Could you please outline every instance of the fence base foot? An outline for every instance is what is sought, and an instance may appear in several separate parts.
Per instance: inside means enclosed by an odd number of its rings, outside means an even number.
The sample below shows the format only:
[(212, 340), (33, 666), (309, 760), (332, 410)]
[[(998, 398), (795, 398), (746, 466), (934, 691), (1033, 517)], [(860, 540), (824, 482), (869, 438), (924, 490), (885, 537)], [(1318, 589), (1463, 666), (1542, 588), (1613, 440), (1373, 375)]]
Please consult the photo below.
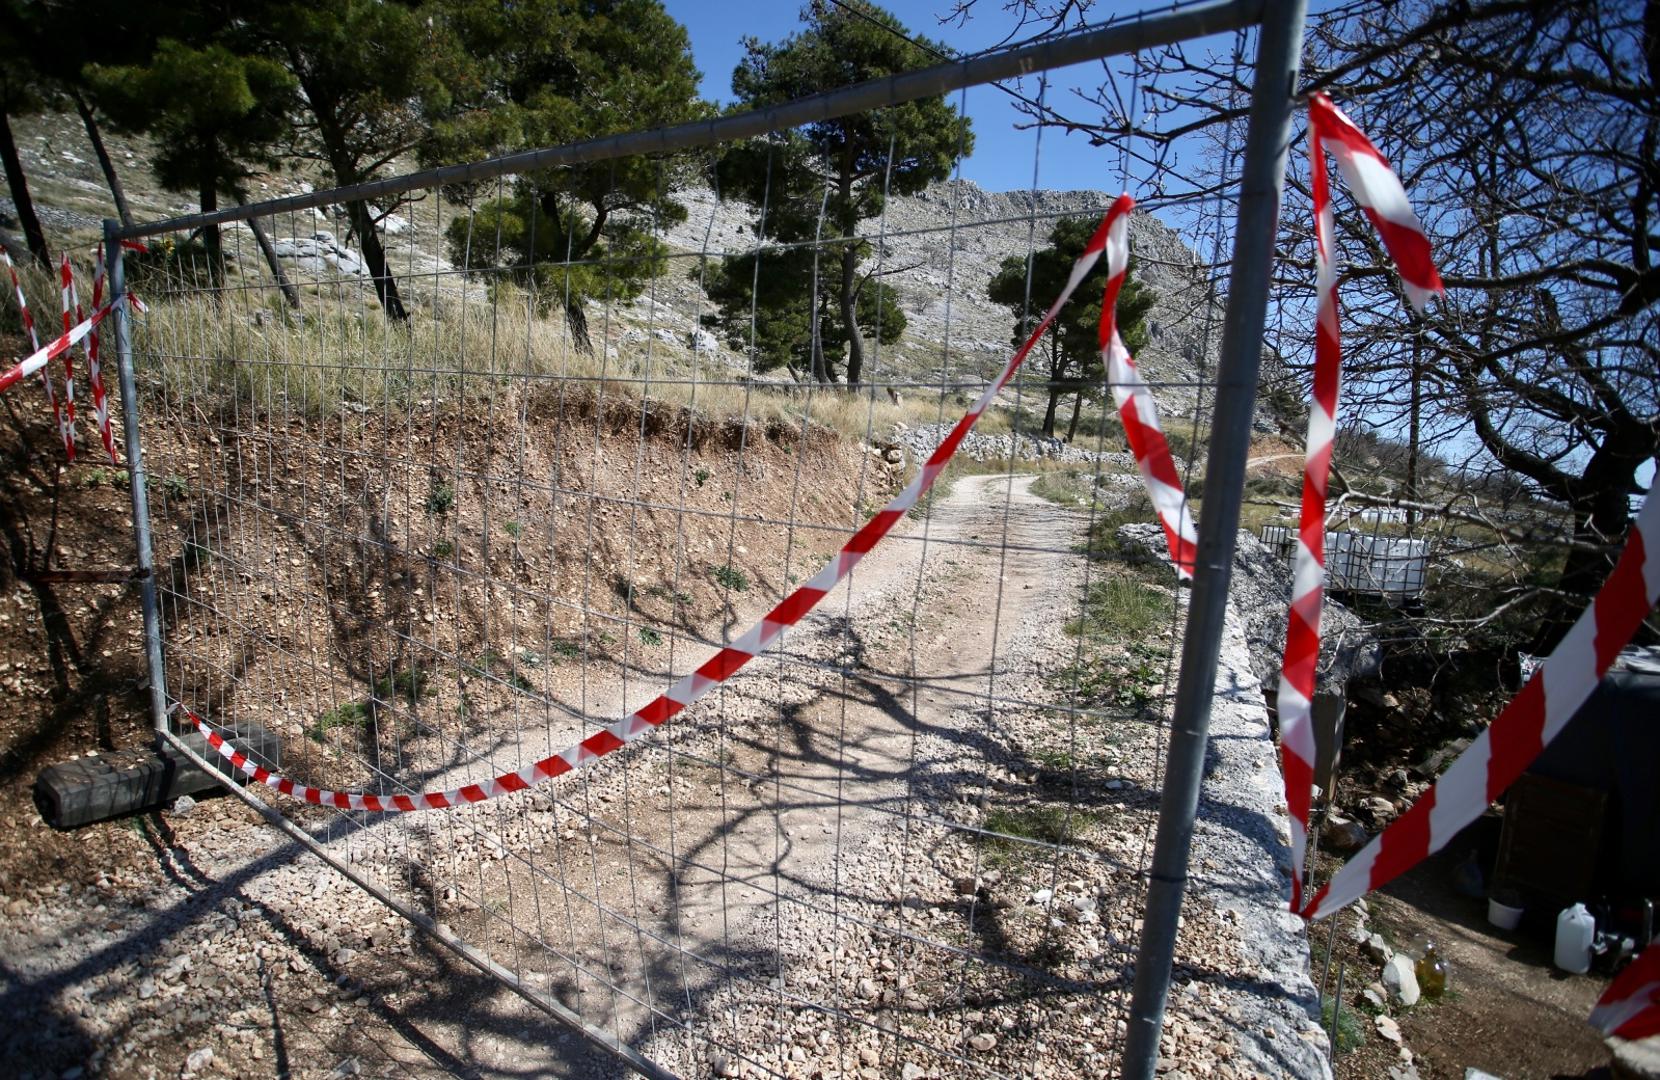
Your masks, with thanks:
[[(204, 771), (169, 745), (88, 756), (50, 766), (38, 773), (33, 796), (44, 821), (55, 829), (67, 830), (121, 816), (156, 809), (183, 795), (193, 795), (231, 783), (234, 778), (224, 773)], [(230, 741), (255, 760), (273, 765), (279, 761), (277, 736), (250, 724)], [(215, 761), (218, 757), (200, 734), (193, 732), (182, 737), (206, 758)]]

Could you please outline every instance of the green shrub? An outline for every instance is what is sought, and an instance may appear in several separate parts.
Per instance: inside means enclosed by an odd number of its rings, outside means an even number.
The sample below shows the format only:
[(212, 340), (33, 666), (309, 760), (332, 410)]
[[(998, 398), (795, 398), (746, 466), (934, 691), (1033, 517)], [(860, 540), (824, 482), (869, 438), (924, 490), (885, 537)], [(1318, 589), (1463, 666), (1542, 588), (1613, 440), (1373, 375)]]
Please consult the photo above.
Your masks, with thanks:
[(741, 571), (729, 565), (716, 566), (712, 571), (712, 576), (716, 583), (727, 589), (737, 592), (746, 591), (749, 585), (746, 575)]
[(446, 514), (454, 507), (456, 497), (454, 487), (445, 481), (438, 481), (432, 485), (425, 503), (425, 508), (428, 514), (439, 516)]
[(1170, 600), (1166, 594), (1151, 584), (1138, 578), (1113, 576), (1091, 582), (1086, 591), (1081, 615), (1067, 624), (1067, 633), (1089, 639), (1129, 644), (1141, 641), (1169, 623)]
[(1345, 1007), (1339, 1002), (1331, 998), (1326, 998), (1322, 1000), (1321, 1017), (1322, 1028), (1328, 1032), (1332, 1031), (1334, 1009), (1336, 1013), (1335, 1047), (1338, 1053), (1348, 1053), (1362, 1045), (1364, 1038), (1360, 1021), (1353, 1010)]
[(329, 731), (342, 727), (362, 728), (369, 722), (371, 714), (369, 703), (362, 701), (353, 701), (341, 705), (323, 714), (306, 733), (315, 741), (322, 742)]

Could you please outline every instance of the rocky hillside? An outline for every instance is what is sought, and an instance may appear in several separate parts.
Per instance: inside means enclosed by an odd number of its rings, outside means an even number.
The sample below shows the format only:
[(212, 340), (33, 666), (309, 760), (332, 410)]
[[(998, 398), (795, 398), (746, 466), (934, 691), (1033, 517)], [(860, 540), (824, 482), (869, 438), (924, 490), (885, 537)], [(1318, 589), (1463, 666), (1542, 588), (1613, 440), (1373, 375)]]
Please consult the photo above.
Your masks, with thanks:
[[(891, 198), (885, 218), (866, 222), (866, 230), (877, 240), (882, 268), (894, 271), (886, 280), (898, 290), (908, 323), (903, 340), (876, 359), (875, 376), (938, 378), (944, 360), (951, 377), (988, 375), (1008, 356), (1012, 321), (1007, 310), (987, 299), (987, 287), (1003, 259), (1042, 246), (1055, 219), (1066, 216), (1096, 217), (1104, 213), (1113, 196), (1098, 191), (987, 192), (968, 180), (938, 184), (919, 195)], [(1161, 382), (1160, 401), (1172, 415), (1186, 415), (1193, 407), (1194, 387), (1201, 358), (1214, 362), (1222, 306), (1213, 300), (1195, 256), (1178, 235), (1151, 215), (1133, 217), (1130, 237), (1141, 279), (1154, 288), (1159, 297), (1150, 320), (1151, 344), (1138, 359), (1151, 381)], [(751, 211), (739, 202), (720, 203), (708, 189), (693, 189), (680, 196), (689, 211), (686, 222), (669, 231), (668, 240), (687, 254), (708, 250), (712, 255), (740, 250), (751, 242)], [(658, 298), (682, 317), (710, 310), (699, 290), (674, 281)]]
[[(1008, 355), (1011, 321), (1006, 310), (986, 299), (986, 287), (1003, 258), (1040, 246), (1057, 216), (1099, 216), (1112, 197), (1097, 191), (987, 192), (967, 180), (942, 183), (917, 196), (892, 198), (885, 218), (866, 223), (909, 320), (903, 340), (875, 355), (870, 371), (875, 380), (937, 380), (943, 370), (951, 379), (973, 381), (990, 373)], [(1192, 413), (1201, 363), (1215, 363), (1221, 308), (1196, 257), (1181, 236), (1154, 217), (1139, 214), (1132, 220), (1131, 239), (1140, 276), (1159, 296), (1150, 318), (1151, 342), (1137, 361), (1157, 388), (1161, 407), (1172, 418)], [(604, 327), (614, 349), (650, 336), (742, 370), (743, 361), (697, 327), (712, 306), (690, 272), (699, 253), (723, 254), (751, 243), (751, 210), (700, 188), (681, 193), (689, 215), (665, 237), (682, 256), (645, 296), (591, 322)], [(18, 147), (52, 245), (89, 244), (112, 205), (83, 130), (74, 115), (47, 113), (17, 122)], [(413, 303), (440, 292), (482, 303), (486, 296), (452, 276), (441, 228), (463, 211), (428, 198), (385, 219), (386, 243)], [(339, 207), (279, 218), (272, 227), (279, 253), (296, 277), (366, 277)], [(189, 197), (161, 191), (145, 167), (148, 140), (106, 134), (136, 215), (150, 220), (195, 210)], [(267, 198), (311, 190), (314, 176), (270, 175), (253, 182), (253, 196)], [(255, 273), (256, 247), (243, 229), (227, 230), (226, 248)], [(9, 199), (0, 198), (0, 225), (17, 228)]]

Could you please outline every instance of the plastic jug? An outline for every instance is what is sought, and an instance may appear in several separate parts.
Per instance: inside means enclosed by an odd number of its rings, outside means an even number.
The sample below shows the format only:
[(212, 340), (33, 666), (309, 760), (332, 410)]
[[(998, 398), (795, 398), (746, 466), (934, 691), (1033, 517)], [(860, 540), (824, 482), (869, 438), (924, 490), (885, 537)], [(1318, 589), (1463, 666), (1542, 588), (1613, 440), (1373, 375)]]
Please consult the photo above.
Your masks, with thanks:
[(1589, 971), (1591, 956), (1591, 948), (1595, 931), (1595, 921), (1583, 904), (1576, 904), (1560, 913), (1557, 921), (1554, 954), (1555, 966), (1570, 973), (1583, 974)]

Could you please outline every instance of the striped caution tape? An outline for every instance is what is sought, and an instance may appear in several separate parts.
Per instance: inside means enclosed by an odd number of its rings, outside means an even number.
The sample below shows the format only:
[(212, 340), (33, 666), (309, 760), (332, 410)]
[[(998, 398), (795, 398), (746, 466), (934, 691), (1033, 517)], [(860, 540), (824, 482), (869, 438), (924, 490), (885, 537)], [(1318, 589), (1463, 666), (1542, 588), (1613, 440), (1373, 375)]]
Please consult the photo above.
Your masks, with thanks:
[[(32, 355), (24, 364), (28, 364), (40, 351), (39, 337), (26, 296), (8, 250), (0, 244), (0, 260), (3, 260), (9, 273), (19, 307), (21, 321), (29, 338)], [(25, 374), (40, 373), (47, 400), (53, 412), (55, 428), (62, 432), (61, 408), (44, 361), (39, 364), (30, 366)], [(17, 379), (6, 380), (6, 375), (0, 375), (0, 391), (6, 388)]]
[(1400, 180), (1370, 140), (1324, 93), (1310, 97), (1310, 167), (1315, 230), (1317, 303), (1314, 368), (1298, 536), (1277, 706), (1281, 735), (1283, 770), (1292, 842), (1291, 909), (1300, 910), (1315, 753), (1311, 712), (1320, 648), (1319, 628), (1323, 596), (1327, 491), (1340, 389), (1341, 356), (1336, 285), (1333, 216), (1325, 155), (1329, 149), (1353, 196), (1376, 227), (1400, 273), (1411, 303), (1421, 312), (1430, 295), (1443, 291), (1423, 228), (1411, 208)]
[[(75, 419), (73, 348), (66, 348), (62, 353), (64, 372), (64, 387), (63, 408), (59, 416), (60, 432), (67, 460), (74, 462), (76, 449), (75, 436)], [(79, 321), (84, 321), (77, 312), (78, 300), (75, 294), (74, 276), (69, 256), (66, 251), (62, 256), (60, 268), (60, 284), (63, 331), (69, 333)]]
[(1510, 785), (1569, 721), (1597, 687), (1603, 675), (1660, 600), (1660, 500), (1651, 492), (1635, 521), (1614, 571), (1570, 630), (1501, 713), (1410, 808), (1343, 866), (1302, 912), (1308, 918), (1321, 919), (1398, 876), (1446, 844), (1461, 829), (1476, 818)]
[[(4, 391), (23, 379), (45, 369), (51, 360), (78, 344), (106, 317), (113, 311), (116, 305), (112, 302), (97, 307), (87, 318), (71, 328), (47, 345), (0, 374), (0, 391)], [(142, 311), (147, 310), (136, 298), (129, 296), (129, 300), (135, 310)]]
[(1122, 193), (1110, 211), (1106, 249), (1108, 276), (1100, 325), (1100, 342), (1108, 378), (1127, 440), (1166, 537), (1172, 562), (1181, 578), (1190, 579), (1194, 570), (1197, 540), (1196, 528), (1162, 428), (1154, 399), (1116, 327), (1116, 301), (1128, 272), (1129, 249), (1128, 238), (1129, 213), (1135, 204), (1131, 196)]
[[(533, 786), (578, 769), (655, 729), (731, 677), (807, 615), (857, 565), (930, 488), (987, 407), (1006, 384), (1112, 241), (1115, 228), (1119, 244), (1125, 244), (1127, 220), (1133, 201), (1124, 195), (1112, 206), (1073, 267), (1067, 283), (1033, 331), (931, 455), (907, 487), (852, 536), (842, 548), (812, 579), (800, 586), (745, 633), (641, 709), (561, 752), (483, 783), (418, 794), (383, 795), (328, 790), (301, 784), (254, 763), (201, 717), (179, 703), (176, 707), (219, 753), (251, 779), (304, 802), (347, 810), (398, 812), (445, 808), (480, 802)], [(1127, 257), (1127, 246), (1116, 257), (1120, 266)], [(1109, 283), (1108, 299), (1117, 294)]]
[[(100, 439), (112, 464), (120, 464), (115, 446), (111, 429), (109, 402), (103, 378), (100, 351), (100, 333), (96, 325), (89, 330), (86, 341), (88, 364), (88, 380)], [(94, 249), (94, 271), (91, 302), (94, 309), (98, 309), (102, 301), (105, 273), (102, 246)]]
[(1628, 1040), (1638, 1040), (1660, 1035), (1660, 940), (1649, 946), (1612, 981), (1588, 1017), (1588, 1022), (1604, 1034)]

